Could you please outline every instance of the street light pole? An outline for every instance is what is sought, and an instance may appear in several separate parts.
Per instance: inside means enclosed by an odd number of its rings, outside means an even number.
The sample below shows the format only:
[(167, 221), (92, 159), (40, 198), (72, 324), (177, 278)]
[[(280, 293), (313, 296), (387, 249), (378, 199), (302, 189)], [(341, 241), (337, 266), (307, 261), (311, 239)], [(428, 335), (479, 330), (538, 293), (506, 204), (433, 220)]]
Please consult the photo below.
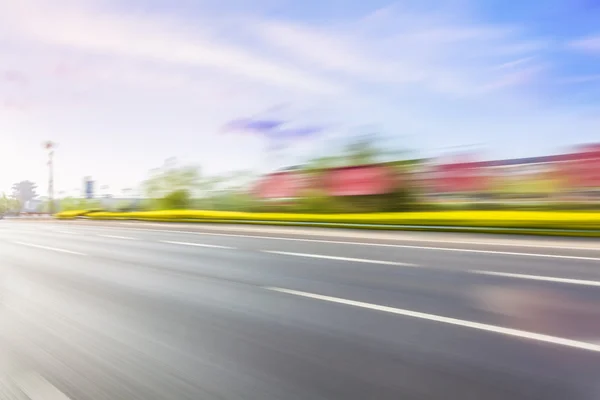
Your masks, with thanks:
[(48, 151), (48, 170), (49, 174), (48, 179), (48, 190), (49, 208), (49, 212), (52, 216), (55, 211), (54, 196), (54, 173), (53, 162), (54, 150), (57, 144), (51, 141), (47, 141), (43, 143), (43, 147)]

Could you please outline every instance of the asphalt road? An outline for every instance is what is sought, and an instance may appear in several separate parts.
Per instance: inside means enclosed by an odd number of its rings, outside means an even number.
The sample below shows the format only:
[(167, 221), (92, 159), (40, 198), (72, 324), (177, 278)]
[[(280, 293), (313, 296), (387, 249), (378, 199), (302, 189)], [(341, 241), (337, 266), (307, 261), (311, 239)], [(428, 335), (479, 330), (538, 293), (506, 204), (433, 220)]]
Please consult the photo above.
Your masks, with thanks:
[(146, 399), (247, 399), (251, 400), (374, 399), (600, 399), (600, 247), (597, 241), (511, 238), (449, 234), (402, 234), (208, 226), (191, 228), (182, 225), (95, 223), (2, 220), (0, 224), (0, 399)]

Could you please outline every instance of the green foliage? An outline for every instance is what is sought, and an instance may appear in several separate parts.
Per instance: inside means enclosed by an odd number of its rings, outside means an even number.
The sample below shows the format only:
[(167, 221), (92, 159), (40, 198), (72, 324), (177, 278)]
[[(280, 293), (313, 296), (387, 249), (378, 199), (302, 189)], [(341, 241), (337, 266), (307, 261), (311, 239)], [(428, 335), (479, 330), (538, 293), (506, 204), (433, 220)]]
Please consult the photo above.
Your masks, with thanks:
[(0, 214), (4, 214), (10, 212), (17, 212), (20, 210), (21, 206), (19, 200), (14, 198), (8, 197), (4, 192), (0, 197)]
[(6, 213), (9, 209), (10, 203), (10, 199), (5, 195), (7, 194), (3, 193), (2, 194), (0, 197), (0, 214), (2, 214)]
[(312, 190), (305, 192), (303, 197), (299, 198), (293, 208), (293, 211), (304, 213), (333, 213), (340, 212), (343, 208), (342, 202), (338, 199), (328, 196), (323, 192), (319, 190)]
[(378, 162), (382, 153), (380, 149), (379, 150), (375, 141), (375, 136), (371, 135), (365, 135), (347, 145), (341, 157), (343, 164), (347, 166), (365, 165)]
[[(58, 210), (62, 212), (62, 211), (85, 210), (93, 209), (97, 209), (101, 208), (101, 203), (99, 200), (91, 199), (85, 199), (79, 198), (67, 197), (57, 201), (58, 205)], [(42, 207), (43, 211), (41, 212), (49, 212), (49, 203), (47, 200)]]
[(126, 212), (137, 211), (138, 208), (134, 201), (124, 200), (125, 201), (121, 201), (117, 204), (116, 204), (114, 208), (119, 212)]
[[(395, 171), (400, 177), (410, 168), (414, 161), (405, 159), (411, 152), (394, 149), (382, 149), (380, 146), (379, 135), (369, 134), (355, 138), (345, 146), (341, 152), (315, 158), (309, 161), (303, 169), (305, 173), (310, 174), (316, 188), (304, 193), (302, 197), (296, 200), (296, 204), (290, 209), (298, 212), (327, 213), (343, 212), (352, 213), (385, 211), (386, 212), (415, 210), (417, 201), (415, 191), (406, 180), (392, 192), (378, 195), (329, 197), (326, 193), (318, 189), (320, 180), (329, 169), (339, 167), (378, 164), (383, 164)], [(383, 159), (387, 160), (384, 164)]]
[(180, 189), (181, 190), (176, 190), (168, 194), (161, 199), (160, 200), (160, 205), (162, 209), (172, 209), (176, 210), (181, 209), (186, 209), (190, 207), (191, 201), (191, 197), (190, 192), (186, 190)]
[(186, 191), (192, 193), (200, 188), (200, 179), (201, 177), (199, 168), (195, 166), (177, 166), (176, 159), (168, 159), (162, 167), (155, 169), (150, 172), (150, 176), (143, 184), (144, 191), (147, 197), (155, 199), (164, 198), (173, 192), (182, 191)]

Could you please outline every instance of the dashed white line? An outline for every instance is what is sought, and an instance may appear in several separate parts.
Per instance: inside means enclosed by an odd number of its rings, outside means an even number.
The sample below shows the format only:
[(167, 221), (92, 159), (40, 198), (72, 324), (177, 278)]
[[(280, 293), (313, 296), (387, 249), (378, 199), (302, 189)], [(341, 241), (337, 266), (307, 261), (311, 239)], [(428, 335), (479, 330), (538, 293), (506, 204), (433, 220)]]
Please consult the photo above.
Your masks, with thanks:
[(358, 262), (362, 263), (381, 264), (387, 265), (406, 266), (413, 267), (417, 265), (414, 264), (398, 262), (377, 260), (365, 259), (343, 257), (335, 256), (321, 255), (305, 253), (299, 253), (279, 251), (270, 251), (264, 250), (261, 252), (267, 253), (285, 255), (303, 257), (325, 259), (341, 261)]
[(124, 236), (112, 235), (98, 235), (99, 237), (110, 238), (116, 239), (131, 240), (136, 240), (136, 238)]
[(583, 280), (575, 279), (564, 278), (545, 276), (529, 275), (523, 274), (507, 273), (490, 271), (472, 270), (468, 272), (477, 274), (503, 277), (544, 281), (562, 283), (582, 285), (593, 286), (600, 286), (600, 281)]
[(73, 231), (63, 230), (52, 230), (56, 233), (67, 234), (75, 234), (77, 233)]
[[(417, 249), (439, 251), (460, 252), (503, 255), (533, 257), (545, 258), (566, 259), (600, 262), (600, 257), (592, 257), (568, 255), (561, 255), (534, 253), (514, 252), (489, 250), (467, 249), (444, 247), (405, 245), (386, 243), (353, 242), (349, 241), (325, 240), (298, 238), (278, 237), (251, 235), (201, 232), (157, 229), (135, 228), (119, 228), (119, 229), (140, 231), (183, 234), (192, 235), (201, 235), (245, 238), (271, 240), (292, 241), (316, 243), (339, 244), (361, 246), (400, 248)], [(586, 248), (564, 247), (558, 246), (552, 248), (561, 249), (596, 250), (595, 248)], [(468, 242), (459, 242), (464, 245), (475, 244)], [(430, 240), (423, 240), (426, 242), (433, 242)], [(110, 229), (103, 227), (99, 229)], [(476, 243), (480, 245), (485, 243)], [(525, 248), (530, 246), (521, 246)], [(519, 245), (514, 246), (519, 248)]]
[(324, 301), (341, 304), (379, 311), (436, 322), (480, 330), (530, 340), (586, 350), (600, 352), (600, 344), (585, 342), (542, 334), (480, 323), (441, 316), (408, 310), (340, 298), (299, 291), (275, 287), (263, 287), (267, 290)]
[[(515, 242), (477, 241), (452, 240), (444, 239), (439, 240), (426, 238), (410, 238), (405, 237), (394, 239), (385, 239), (388, 240), (411, 241), (432, 243), (459, 244), (463, 245), (467, 244), (488, 246), (486, 245), (497, 246), (522, 247), (539, 248), (545, 248), (571, 250), (577, 250), (600, 251), (600, 246), (591, 247), (585, 246), (571, 246), (555, 244), (525, 243), (521, 240), (515, 240)], [(204, 234), (215, 235), (252, 237), (285, 240), (304, 240), (311, 241), (311, 239), (281, 238), (277, 237), (267, 237), (255, 235), (231, 234), (223, 234), (208, 232), (170, 231), (171, 232)], [(133, 226), (138, 225), (161, 227), (165, 225), (158, 223), (144, 223), (122, 222), (118, 222), (119, 225), (129, 225)], [(142, 228), (124, 228), (127, 229), (135, 229), (148, 230)], [(356, 237), (356, 235), (343, 235), (346, 237)], [(335, 236), (328, 232), (327, 236)], [(203, 227), (206, 229), (216, 229), (212, 228)], [(312, 240), (316, 242), (321, 240)], [(365, 245), (370, 243), (361, 243)]]
[(173, 244), (178, 245), (191, 246), (202, 247), (213, 248), (230, 249), (234, 249), (233, 247), (217, 245), (207, 244), (189, 242), (169, 241), (159, 241), (162, 243)]
[(47, 250), (64, 253), (78, 255), (85, 256), (86, 254), (74, 251), (58, 248), (45, 246), (29, 243), (17, 241), (14, 241), (13, 243), (25, 246), (42, 249)]
[(513, 252), (499, 251), (485, 250), (467, 249), (447, 248), (439, 247), (419, 246), (401, 245), (392, 245), (395, 247), (406, 248), (423, 249), (440, 251), (463, 252), (477, 253), (492, 254), (507, 255), (516, 256), (539, 257), (547, 258), (570, 259), (593, 261), (600, 261), (600, 258), (596, 257), (575, 256), (532, 253)]

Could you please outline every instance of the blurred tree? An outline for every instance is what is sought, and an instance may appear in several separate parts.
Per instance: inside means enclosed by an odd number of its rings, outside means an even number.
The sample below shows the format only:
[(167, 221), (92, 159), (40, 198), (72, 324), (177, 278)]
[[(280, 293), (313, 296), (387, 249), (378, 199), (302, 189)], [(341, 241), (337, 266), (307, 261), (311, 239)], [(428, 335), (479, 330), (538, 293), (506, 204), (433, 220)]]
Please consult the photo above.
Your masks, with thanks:
[(370, 134), (359, 137), (351, 142), (346, 146), (342, 155), (343, 163), (346, 166), (351, 166), (372, 164), (378, 162), (382, 152), (377, 146), (377, 140), (375, 135)]
[(143, 189), (147, 197), (154, 199), (162, 199), (175, 192), (181, 192), (175, 196), (183, 197), (182, 191), (187, 192), (189, 196), (193, 196), (201, 187), (201, 176), (199, 167), (195, 166), (178, 166), (176, 159), (170, 158), (160, 167), (150, 171), (150, 176), (143, 184)]
[(339, 155), (331, 155), (327, 156), (321, 156), (310, 160), (305, 164), (304, 170), (308, 172), (318, 172), (333, 168), (340, 165), (343, 161), (343, 157)]
[(245, 170), (238, 170), (230, 172), (226, 176), (227, 188), (231, 190), (244, 190), (248, 188), (248, 187), (256, 177), (256, 175), (253, 171)]
[(159, 203), (162, 209), (186, 209), (190, 207), (191, 201), (191, 196), (189, 191), (184, 189), (180, 189), (172, 192), (168, 194), (160, 199)]
[(14, 184), (12, 187), (12, 197), (19, 202), (19, 207), (24, 207), (25, 203), (37, 197), (36, 188), (37, 190), (37, 185), (30, 181), (26, 180)]
[[(414, 190), (407, 176), (412, 167), (408, 157), (412, 154), (397, 144), (382, 147), (383, 139), (380, 135), (373, 133), (355, 135), (340, 151), (310, 160), (303, 169), (312, 181), (312, 189), (306, 191), (305, 196), (298, 200), (296, 207), (299, 211), (308, 212), (358, 212), (381, 211), (399, 211), (413, 208), (415, 201)], [(330, 198), (322, 190), (321, 180), (324, 176), (324, 172), (332, 168), (376, 164), (385, 163), (398, 178), (398, 183), (390, 193), (378, 195), (356, 196), (351, 196), (340, 198)]]
[(9, 209), (9, 199), (4, 192), (3, 192), (1, 196), (0, 197), (0, 214), (2, 214), (6, 213)]
[(307, 191), (303, 197), (299, 198), (293, 209), (294, 211), (302, 213), (333, 213), (345, 211), (342, 203), (339, 199), (329, 196), (319, 189), (313, 189)]
[[(64, 198), (59, 200), (57, 209), (60, 211), (86, 210), (95, 209), (101, 209), (102, 207), (100, 200), (94, 199), (89, 199), (69, 197)], [(49, 208), (49, 202), (45, 201), (41, 208), (41, 212), (48, 212)]]
[(201, 197), (194, 201), (194, 206), (202, 209), (223, 210), (239, 210), (241, 211), (251, 209), (254, 205), (253, 200), (249, 193), (256, 176), (254, 172), (246, 170), (238, 170), (215, 176), (203, 178), (200, 185), (202, 190)]

